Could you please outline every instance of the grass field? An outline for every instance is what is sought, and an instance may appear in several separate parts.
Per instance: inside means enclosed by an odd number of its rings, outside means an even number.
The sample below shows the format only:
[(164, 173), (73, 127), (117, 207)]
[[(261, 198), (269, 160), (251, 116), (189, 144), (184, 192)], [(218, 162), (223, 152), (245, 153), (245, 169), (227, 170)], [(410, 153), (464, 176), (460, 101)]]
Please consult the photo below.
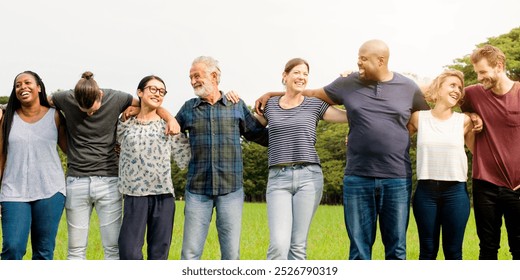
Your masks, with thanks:
[[(309, 235), (307, 252), (309, 260), (344, 260), (348, 259), (349, 240), (344, 226), (342, 206), (320, 205), (312, 224), (311, 230)], [(269, 239), (269, 232), (267, 220), (267, 211), (265, 203), (245, 203), (243, 211), (241, 246), (241, 260), (265, 260)], [(183, 215), (184, 201), (177, 201), (173, 237), (169, 259), (174, 260), (180, 259), (183, 229)], [(467, 260), (478, 260), (478, 238), (476, 234), (473, 214), (471, 214), (466, 230), (463, 251), (463, 257)], [(87, 258), (93, 260), (103, 259), (103, 250), (99, 234), (97, 217), (94, 212), (92, 217), (87, 254)], [(415, 221), (412, 215), (408, 229), (407, 246), (407, 260), (417, 260), (419, 253), (419, 243)], [(203, 260), (220, 260), (220, 254), (216, 230), (213, 222), (210, 228), (203, 256)], [(58, 234), (55, 255), (55, 259), (61, 260), (66, 259), (67, 249), (67, 229), (65, 215), (63, 215)], [(499, 254), (499, 259), (511, 259), (508, 249), (506, 233), (503, 226), (501, 247)], [(378, 235), (373, 251), (373, 260), (384, 260), (384, 248)], [(30, 244), (24, 259), (31, 259)], [(438, 259), (444, 259), (441, 248)]]

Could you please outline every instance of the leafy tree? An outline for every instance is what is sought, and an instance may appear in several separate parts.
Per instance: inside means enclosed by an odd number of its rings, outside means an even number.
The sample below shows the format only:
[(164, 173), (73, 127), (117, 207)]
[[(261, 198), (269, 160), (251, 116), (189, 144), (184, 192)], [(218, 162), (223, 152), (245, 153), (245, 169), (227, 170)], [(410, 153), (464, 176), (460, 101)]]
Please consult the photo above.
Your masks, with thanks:
[(253, 201), (258, 202), (265, 201), (265, 192), (267, 184), (268, 174), (268, 163), (267, 148), (253, 142), (243, 141), (242, 143), (244, 174), (244, 189), (247, 201)]
[(171, 175), (173, 186), (174, 186), (175, 194), (176, 199), (183, 199), (187, 178), (187, 173), (188, 169), (187, 168), (183, 169), (180, 169), (174, 161), (172, 159), (171, 166)]
[(324, 187), (322, 203), (329, 204), (342, 204), (342, 191), (345, 163), (346, 147), (345, 142), (345, 138), (348, 132), (348, 124), (343, 124), (331, 123), (323, 121), (320, 121), (317, 128), (317, 138), (316, 149), (320, 158), (321, 163), (324, 176)]
[(9, 96), (0, 96), (0, 104), (7, 104), (9, 99)]
[[(477, 48), (486, 44), (490, 44), (499, 48), (503, 51), (506, 56), (506, 68), (508, 76), (513, 80), (520, 81), (520, 27), (518, 27), (513, 29), (508, 33), (500, 35), (496, 37), (491, 37), (485, 42), (476, 45)], [(477, 76), (473, 69), (470, 59), (470, 54), (469, 54), (461, 58), (453, 59), (454, 64), (446, 66), (449, 68), (459, 70), (464, 73), (466, 86), (467, 85), (477, 84)]]

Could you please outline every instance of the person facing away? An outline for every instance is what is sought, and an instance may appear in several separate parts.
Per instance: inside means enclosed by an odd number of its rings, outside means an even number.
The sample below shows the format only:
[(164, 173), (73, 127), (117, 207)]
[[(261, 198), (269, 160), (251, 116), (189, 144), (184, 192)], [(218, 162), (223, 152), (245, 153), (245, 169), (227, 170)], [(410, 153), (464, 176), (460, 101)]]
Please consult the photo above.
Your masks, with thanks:
[[(86, 259), (86, 253), (91, 213), (95, 207), (98, 216), (101, 239), (103, 246), (105, 259), (119, 259), (118, 240), (121, 225), (122, 209), (122, 196), (118, 189), (118, 157), (115, 150), (116, 142), (116, 128), (120, 114), (130, 106), (139, 106), (139, 101), (130, 94), (110, 89), (100, 89), (91, 72), (87, 71), (77, 83), (74, 90), (62, 91), (53, 94), (51, 100), (53, 105), (64, 113), (67, 120), (68, 157), (66, 182), (67, 188), (67, 196), (65, 206), (68, 229), (68, 252), (67, 259)], [(164, 118), (170, 115), (163, 109)]]
[(0, 194), (2, 225), (2, 245), (1, 260), (20, 260), (25, 256), (29, 235), (31, 238), (32, 260), (53, 260), (59, 223), (63, 212), (65, 201), (65, 178), (57, 148), (58, 143), (62, 151), (66, 152), (65, 124), (58, 111), (50, 107), (48, 102), (44, 83), (37, 73), (30, 71), (24, 71), (16, 76), (3, 119), (0, 134), (0, 168), (1, 188)]
[(408, 127), (411, 135), (417, 134), (417, 185), (413, 198), (413, 209), (419, 235), (420, 249), (419, 260), (435, 260), (439, 249), (441, 230), (443, 251), (446, 260), (462, 260), (463, 256), (462, 248), (466, 225), (470, 214), (470, 201), (466, 186), (468, 168), (465, 144), (472, 152), (474, 139), (473, 124), (468, 115), (453, 110), (462, 103), (464, 96), (464, 78), (463, 73), (457, 70), (446, 70), (435, 78), (424, 94), (427, 101), (434, 103), (434, 107), (430, 110), (417, 111), (412, 114)]
[(184, 134), (170, 135), (165, 135), (166, 123), (157, 113), (157, 109), (161, 106), (167, 92), (164, 81), (159, 77), (151, 75), (143, 78), (138, 85), (137, 94), (141, 101), (139, 114), (125, 121), (120, 120), (117, 129), (117, 140), (121, 147), (119, 164), (119, 176), (118, 187), (124, 198), (123, 220), (119, 237), (119, 244), (120, 260), (143, 260), (142, 250), (146, 233), (147, 247), (147, 260), (167, 260), (171, 244), (175, 210), (175, 198), (171, 175), (171, 161), (172, 157), (181, 169), (186, 167), (191, 156), (188, 140)]
[[(407, 125), (412, 112), (429, 108), (417, 84), (410, 79), (388, 69), (389, 47), (382, 40), (369, 40), (361, 45), (358, 54), (358, 65), (359, 71), (345, 77), (340, 77), (324, 88), (303, 91), (303, 95), (317, 97), (331, 104), (343, 104), (347, 112), (349, 127), (343, 194), (344, 217), (347, 231), (350, 241), (349, 259), (372, 259), (372, 248), (375, 241), (378, 220), (385, 251), (385, 259), (406, 259), (406, 233), (409, 220), (409, 211), (411, 192), (411, 178), (412, 174), (409, 153), (410, 140)], [(268, 93), (257, 100), (255, 106), (260, 113), (266, 99), (275, 93)]]
[(469, 86), (465, 88), (466, 96), (465, 101), (461, 107), (464, 112), (473, 112), (479, 114), (486, 126), (481, 133), (475, 134), (475, 143), (472, 169), (473, 202), (477, 233), (480, 241), (479, 246), (479, 259), (486, 260), (497, 260), (500, 246), (502, 220), (504, 220), (507, 233), (509, 247), (513, 260), (520, 260), (520, 148), (518, 144), (520, 140), (520, 82), (511, 80), (507, 75), (506, 64), (506, 57), (500, 49), (491, 45), (485, 45), (473, 51), (470, 57), (475, 73), (476, 72), (479, 84)]
[(182, 132), (187, 132), (190, 144), (192, 157), (189, 163), (185, 196), (185, 213), (184, 231), (181, 258), (185, 260), (200, 259), (202, 254), (214, 208), (216, 212), (216, 223), (222, 259), (231, 260), (239, 259), (242, 210), (244, 200), (243, 181), (243, 168), (241, 144), (241, 135), (248, 140), (267, 145), (267, 130), (256, 119), (242, 100), (235, 104), (223, 97), (223, 93), (218, 89), (221, 73), (217, 60), (207, 56), (202, 56), (194, 59), (189, 74), (191, 84), (197, 97), (186, 101), (179, 111), (176, 116)]
[(312, 219), (321, 200), (324, 181), (319, 158), (315, 148), (317, 138), (316, 133), (316, 128), (320, 119), (333, 122), (347, 122), (346, 112), (335, 107), (317, 98), (311, 97), (306, 97), (301, 94), (308, 82), (309, 68), (308, 62), (300, 58), (295, 58), (288, 61), (282, 74), (282, 82), (286, 89), (284, 96), (276, 96), (267, 101), (264, 116), (256, 115), (263, 125), (269, 126), (269, 134), (268, 156), (269, 174), (266, 195), (270, 236), (270, 241), (266, 259), (275, 260), (306, 260), (307, 239)]

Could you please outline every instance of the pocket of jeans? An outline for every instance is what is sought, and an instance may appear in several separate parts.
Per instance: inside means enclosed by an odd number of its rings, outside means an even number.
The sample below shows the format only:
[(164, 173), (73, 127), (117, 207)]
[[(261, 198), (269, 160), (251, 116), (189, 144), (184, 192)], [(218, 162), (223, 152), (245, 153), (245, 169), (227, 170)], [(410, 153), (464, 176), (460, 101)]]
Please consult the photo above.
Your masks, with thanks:
[(104, 183), (109, 184), (117, 184), (118, 182), (118, 177), (100, 177), (100, 178)]
[(74, 183), (75, 182), (80, 178), (78, 177), (73, 177), (69, 176), (67, 177), (66, 178), (66, 184), (67, 186)]
[(306, 169), (311, 172), (321, 174), (322, 172), (322, 167), (321, 169), (320, 165), (316, 164), (313, 164), (305, 166)]
[(279, 176), (284, 172), (283, 168), (278, 167), (274, 167), (269, 169), (268, 177), (269, 179), (273, 179)]

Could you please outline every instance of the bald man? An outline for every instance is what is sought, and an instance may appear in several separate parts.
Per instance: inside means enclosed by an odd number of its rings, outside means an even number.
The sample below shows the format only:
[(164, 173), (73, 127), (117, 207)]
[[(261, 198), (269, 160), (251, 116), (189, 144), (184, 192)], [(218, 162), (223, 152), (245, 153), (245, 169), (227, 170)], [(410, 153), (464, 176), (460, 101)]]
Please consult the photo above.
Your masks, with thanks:
[[(325, 87), (305, 91), (304, 95), (317, 97), (331, 104), (344, 105), (347, 112), (350, 128), (348, 138), (347, 158), (344, 176), (343, 199), (345, 224), (350, 241), (350, 250), (349, 259), (367, 260), (372, 258), (372, 247), (375, 241), (378, 219), (385, 250), (385, 259), (406, 259), (406, 234), (409, 218), (409, 209), (412, 185), (412, 172), (409, 151), (410, 142), (407, 126), (411, 113), (418, 110), (428, 110), (429, 108), (418, 85), (410, 79), (388, 69), (389, 48), (382, 40), (370, 40), (361, 45), (358, 54), (358, 65), (359, 71), (345, 77), (340, 77)], [(257, 112), (261, 113), (267, 97), (280, 93), (268, 93), (257, 100)]]

